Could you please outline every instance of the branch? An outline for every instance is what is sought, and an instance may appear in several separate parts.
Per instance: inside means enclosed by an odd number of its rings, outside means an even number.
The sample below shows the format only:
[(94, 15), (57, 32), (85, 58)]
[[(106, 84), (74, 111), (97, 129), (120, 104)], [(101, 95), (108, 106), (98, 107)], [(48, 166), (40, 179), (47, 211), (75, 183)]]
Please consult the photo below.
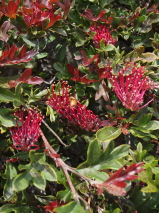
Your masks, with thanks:
[[(68, 173), (68, 171), (70, 171), (74, 173), (79, 176), (84, 178), (85, 177), (81, 175), (74, 171), (73, 168), (72, 168), (65, 164), (63, 160), (59, 157), (58, 153), (53, 149), (47, 140), (45, 136), (42, 131), (41, 129), (39, 132), (41, 136), (47, 150), (47, 154), (53, 159), (56, 164), (56, 166), (61, 166), (64, 172), (69, 185), (75, 200), (79, 203), (80, 202), (79, 200), (83, 201), (86, 206), (86, 208), (88, 208), (88, 204), (87, 203), (77, 192), (72, 182)], [(85, 179), (87, 179), (86, 176)], [(89, 177), (88, 179), (90, 180)]]
[(53, 134), (59, 141), (59, 142), (65, 146), (65, 147), (69, 147), (69, 145), (66, 145), (60, 138), (49, 126), (43, 119), (42, 122)]

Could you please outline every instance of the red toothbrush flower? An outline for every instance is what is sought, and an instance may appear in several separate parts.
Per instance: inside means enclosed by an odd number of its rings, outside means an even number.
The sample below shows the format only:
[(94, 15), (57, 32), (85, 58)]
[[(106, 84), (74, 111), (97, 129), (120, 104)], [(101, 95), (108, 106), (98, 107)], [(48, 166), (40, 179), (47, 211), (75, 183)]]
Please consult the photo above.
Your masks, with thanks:
[(55, 91), (55, 85), (52, 86), (52, 93), (48, 99), (47, 105), (48, 104), (49, 105), (60, 114), (61, 117), (67, 119), (71, 125), (78, 126), (82, 129), (84, 129), (87, 131), (97, 131), (102, 125), (102, 123), (97, 115), (93, 115), (95, 114), (90, 110), (87, 110), (85, 105), (80, 104), (79, 101), (75, 100), (74, 98), (70, 96), (69, 92), (70, 88), (70, 86), (68, 86), (66, 82), (62, 82), (62, 86), (61, 90), (58, 91), (58, 95)]
[(21, 126), (18, 125), (18, 121), (17, 124), (17, 126), (13, 127), (10, 128), (11, 133), (13, 141), (13, 143), (12, 147), (15, 149), (21, 150), (24, 151), (29, 151), (32, 149), (36, 150), (40, 147), (34, 143), (38, 142), (37, 141), (39, 137), (39, 133), (41, 122), (43, 117), (42, 116), (37, 110), (29, 109), (26, 111), (23, 109), (22, 109), (15, 112), (14, 115), (18, 116), (21, 123)]
[(97, 48), (100, 48), (100, 41), (103, 40), (105, 45), (111, 44), (115, 45), (116, 44), (116, 40), (112, 38), (111, 34), (111, 30), (110, 32), (109, 30), (106, 26), (106, 25), (103, 24), (99, 25), (94, 24), (90, 27), (90, 31), (93, 32), (95, 32), (95, 34), (92, 39), (93, 39), (94, 46)]
[(132, 111), (138, 111), (142, 108), (148, 105), (153, 99), (152, 99), (147, 103), (143, 106), (142, 107), (145, 92), (153, 86), (153, 82), (144, 75), (145, 71), (143, 65), (142, 67), (138, 67), (132, 62), (130, 62), (126, 64), (125, 68), (121, 69), (118, 74), (119, 75), (115, 75), (110, 72), (110, 76), (108, 78), (111, 83), (116, 94), (119, 99), (126, 108), (131, 110)]

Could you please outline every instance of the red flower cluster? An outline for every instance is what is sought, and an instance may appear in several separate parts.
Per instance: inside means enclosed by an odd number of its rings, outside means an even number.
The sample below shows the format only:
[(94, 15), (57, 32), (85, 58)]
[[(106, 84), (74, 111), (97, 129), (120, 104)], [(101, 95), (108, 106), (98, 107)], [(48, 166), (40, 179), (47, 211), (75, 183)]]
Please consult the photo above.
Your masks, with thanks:
[(126, 64), (125, 68), (124, 68), (119, 71), (118, 75), (115, 75), (110, 72), (110, 74), (108, 78), (114, 88), (114, 90), (117, 96), (124, 106), (132, 111), (138, 111), (142, 108), (148, 105), (153, 99), (151, 100), (143, 106), (142, 107), (145, 92), (153, 86), (153, 82), (144, 75), (145, 71), (143, 65), (142, 67), (138, 67), (132, 62), (130, 62)]
[(34, 143), (38, 142), (37, 141), (39, 137), (39, 132), (41, 123), (43, 116), (35, 109), (29, 109), (26, 111), (23, 109), (17, 111), (13, 114), (19, 117), (19, 121), (21, 122), (21, 126), (18, 125), (18, 120), (17, 122), (17, 126), (13, 127), (10, 128), (11, 133), (13, 141), (13, 143), (12, 147), (15, 149), (21, 150), (24, 151), (29, 151), (32, 149), (36, 150), (37, 149), (40, 147)]
[(87, 131), (96, 131), (101, 127), (102, 123), (97, 115), (94, 115), (94, 114), (91, 110), (87, 110), (85, 105), (80, 104), (79, 102), (69, 95), (70, 86), (68, 86), (66, 82), (62, 82), (62, 86), (60, 90), (58, 91), (58, 95), (55, 91), (55, 85), (52, 85), (52, 93), (48, 99), (47, 105), (48, 104), (49, 105), (60, 114), (60, 116), (68, 120), (70, 123), (71, 124), (75, 126), (79, 126), (81, 129), (85, 129)]
[(100, 41), (103, 40), (105, 45), (111, 44), (115, 45), (116, 44), (116, 40), (112, 38), (111, 34), (111, 30), (110, 32), (109, 30), (106, 26), (105, 24), (98, 25), (94, 24), (90, 27), (90, 31), (93, 32), (95, 32), (95, 34), (92, 39), (93, 39), (94, 46), (97, 48), (100, 48)]

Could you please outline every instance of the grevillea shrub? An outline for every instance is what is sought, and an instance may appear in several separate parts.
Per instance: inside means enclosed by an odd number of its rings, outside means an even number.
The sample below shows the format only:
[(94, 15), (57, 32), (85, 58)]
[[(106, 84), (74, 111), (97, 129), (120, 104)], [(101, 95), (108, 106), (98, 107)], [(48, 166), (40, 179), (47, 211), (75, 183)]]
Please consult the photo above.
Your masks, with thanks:
[(159, 37), (158, 33), (159, 19), (159, 4), (157, 0), (145, 1), (82, 0), (0, 0), (0, 131), (1, 135), (0, 148), (0, 213), (33, 213), (37, 212), (71, 213), (142, 213), (159, 212), (159, 169), (158, 164), (159, 142), (159, 107)]

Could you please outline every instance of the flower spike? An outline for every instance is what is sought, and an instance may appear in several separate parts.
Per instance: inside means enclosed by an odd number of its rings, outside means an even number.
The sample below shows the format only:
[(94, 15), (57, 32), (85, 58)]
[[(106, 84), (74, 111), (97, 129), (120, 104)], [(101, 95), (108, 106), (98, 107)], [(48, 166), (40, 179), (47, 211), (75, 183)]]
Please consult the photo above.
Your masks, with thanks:
[(43, 117), (36, 109), (29, 109), (26, 111), (23, 109), (17, 111), (13, 114), (19, 117), (19, 121), (21, 122), (21, 126), (18, 125), (18, 123), (17, 121), (17, 126), (13, 127), (10, 128), (11, 133), (13, 141), (13, 143), (12, 147), (15, 149), (21, 150), (24, 151), (30, 151), (31, 149), (35, 150), (39, 149), (39, 147), (36, 143), (39, 137), (39, 133), (40, 127)]

